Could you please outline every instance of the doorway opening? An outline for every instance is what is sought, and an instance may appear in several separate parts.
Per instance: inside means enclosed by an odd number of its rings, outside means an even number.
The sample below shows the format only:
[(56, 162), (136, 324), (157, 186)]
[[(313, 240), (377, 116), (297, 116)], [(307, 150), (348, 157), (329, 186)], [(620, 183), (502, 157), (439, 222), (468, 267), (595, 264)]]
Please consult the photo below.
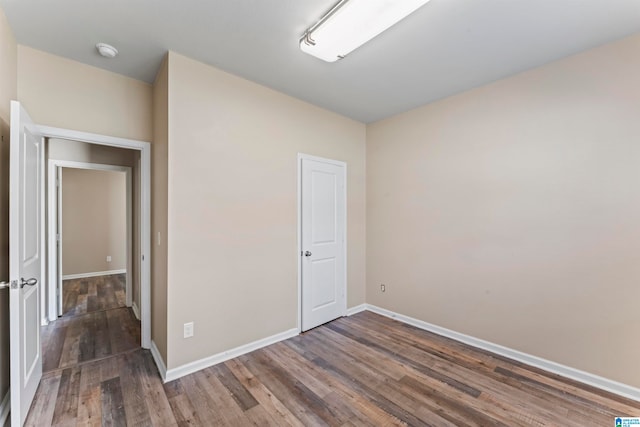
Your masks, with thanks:
[[(149, 265), (150, 241), (150, 143), (41, 126), (40, 130), (47, 141), (47, 255), (47, 286), (42, 291), (42, 304), (41, 308), (43, 323), (53, 322), (65, 313), (65, 296), (67, 300), (67, 309), (71, 309), (75, 295), (65, 295), (65, 289), (77, 291), (80, 299), (80, 308), (75, 298), (75, 311), (100, 311), (99, 307), (105, 308), (119, 305), (118, 298), (124, 296), (124, 307), (129, 307), (140, 322), (137, 344), (144, 348), (150, 348), (150, 270)], [(125, 244), (119, 256), (115, 252), (94, 254), (91, 268), (71, 265), (80, 258), (90, 258), (76, 247), (74, 259), (69, 259), (68, 249), (69, 235), (65, 240), (65, 218), (73, 215), (73, 211), (59, 214), (65, 198), (65, 181), (68, 185), (75, 178), (76, 186), (87, 187), (87, 177), (90, 173), (107, 175), (125, 185)], [(109, 197), (116, 197), (112, 185), (106, 194), (96, 194), (97, 199), (104, 207)], [(84, 234), (95, 233), (93, 227), (85, 225)], [(99, 282), (104, 283), (105, 291), (98, 295)], [(90, 220), (101, 222), (96, 213)], [(118, 242), (116, 238), (111, 246), (117, 246)]]
[[(113, 355), (140, 347), (139, 300), (140, 279), (139, 268), (133, 269), (133, 212), (139, 210), (133, 199), (132, 182), (132, 167), (59, 160), (50, 158), (48, 162), (49, 235), (55, 251), (50, 258), (56, 260), (50, 271), (48, 307), (48, 324), (42, 329), (43, 373), (96, 359)], [(68, 153), (70, 147), (92, 148), (62, 141), (49, 141), (49, 152), (60, 152), (51, 147), (66, 146)], [(134, 153), (127, 150), (115, 154), (124, 154), (118, 163), (129, 163)]]
[[(47, 304), (43, 304), (43, 316), (50, 322), (72, 310), (84, 312), (106, 304), (114, 305), (115, 301), (98, 303), (95, 296), (83, 298), (84, 291), (78, 294), (79, 300), (66, 292), (68, 283), (74, 288), (83, 287), (86, 279), (122, 275), (123, 289), (108, 298), (124, 297), (123, 304), (132, 308), (139, 319), (139, 301), (140, 277), (139, 266), (134, 261), (134, 224), (133, 212), (140, 209), (133, 197), (132, 167), (61, 160), (48, 159), (48, 235), (50, 254), (49, 283)], [(119, 279), (112, 285), (118, 288)], [(100, 278), (89, 281), (99, 283)], [(60, 144), (65, 141), (49, 141)], [(105, 285), (111, 288), (111, 281)]]

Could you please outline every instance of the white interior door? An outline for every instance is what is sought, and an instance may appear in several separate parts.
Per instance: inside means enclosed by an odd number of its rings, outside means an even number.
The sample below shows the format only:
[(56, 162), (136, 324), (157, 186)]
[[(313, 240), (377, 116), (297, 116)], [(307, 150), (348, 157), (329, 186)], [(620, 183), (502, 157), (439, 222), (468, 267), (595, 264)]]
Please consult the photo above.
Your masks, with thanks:
[(301, 160), (301, 228), (302, 330), (305, 331), (345, 315), (346, 311), (346, 178), (346, 165), (341, 162), (303, 156)]
[(10, 335), (11, 393), (11, 425), (14, 427), (23, 425), (25, 419), (42, 375), (42, 364), (40, 334), (40, 306), (39, 302), (43, 262), (43, 167), (44, 153), (43, 140), (30, 118), (18, 102), (12, 100), (11, 108), (10, 177)]
[(55, 250), (57, 264), (56, 275), (56, 290), (55, 297), (57, 305), (57, 312), (58, 316), (63, 316), (63, 283), (62, 276), (63, 278), (62, 261), (62, 167), (55, 166), (56, 180), (56, 207), (57, 211), (56, 220), (56, 252)]

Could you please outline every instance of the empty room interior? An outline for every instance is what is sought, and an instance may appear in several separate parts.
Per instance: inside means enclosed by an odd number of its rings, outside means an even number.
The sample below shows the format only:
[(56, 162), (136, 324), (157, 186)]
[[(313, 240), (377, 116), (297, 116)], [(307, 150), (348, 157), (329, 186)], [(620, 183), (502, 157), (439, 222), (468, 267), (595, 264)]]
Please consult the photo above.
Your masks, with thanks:
[(315, 426), (399, 425), (424, 426), (626, 426), (640, 423), (640, 4), (635, 0), (404, 0), (358, 0), (72, 1), (0, 0), (0, 425)]

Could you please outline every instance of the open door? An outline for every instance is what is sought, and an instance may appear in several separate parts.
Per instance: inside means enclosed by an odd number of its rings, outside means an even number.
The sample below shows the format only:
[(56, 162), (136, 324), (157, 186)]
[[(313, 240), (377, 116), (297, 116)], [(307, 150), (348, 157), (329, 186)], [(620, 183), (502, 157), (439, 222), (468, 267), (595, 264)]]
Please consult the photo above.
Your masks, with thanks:
[(44, 154), (43, 139), (25, 111), (17, 101), (11, 101), (10, 173), (10, 279), (11, 283), (10, 296), (10, 344), (11, 384), (11, 426), (15, 427), (23, 425), (42, 375), (42, 364), (40, 334), (40, 293), (43, 255), (43, 166)]

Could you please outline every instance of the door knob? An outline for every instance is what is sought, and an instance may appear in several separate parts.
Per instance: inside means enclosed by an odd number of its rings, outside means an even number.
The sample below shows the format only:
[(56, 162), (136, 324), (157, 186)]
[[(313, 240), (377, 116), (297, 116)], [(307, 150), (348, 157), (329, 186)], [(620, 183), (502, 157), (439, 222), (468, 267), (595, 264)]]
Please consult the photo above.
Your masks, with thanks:
[(38, 280), (35, 278), (31, 278), (26, 280), (23, 278), (21, 278), (20, 287), (21, 288), (23, 288), (25, 286), (33, 286), (37, 284)]
[(313, 254), (309, 251), (306, 251), (304, 255), (307, 257), (311, 256)]

